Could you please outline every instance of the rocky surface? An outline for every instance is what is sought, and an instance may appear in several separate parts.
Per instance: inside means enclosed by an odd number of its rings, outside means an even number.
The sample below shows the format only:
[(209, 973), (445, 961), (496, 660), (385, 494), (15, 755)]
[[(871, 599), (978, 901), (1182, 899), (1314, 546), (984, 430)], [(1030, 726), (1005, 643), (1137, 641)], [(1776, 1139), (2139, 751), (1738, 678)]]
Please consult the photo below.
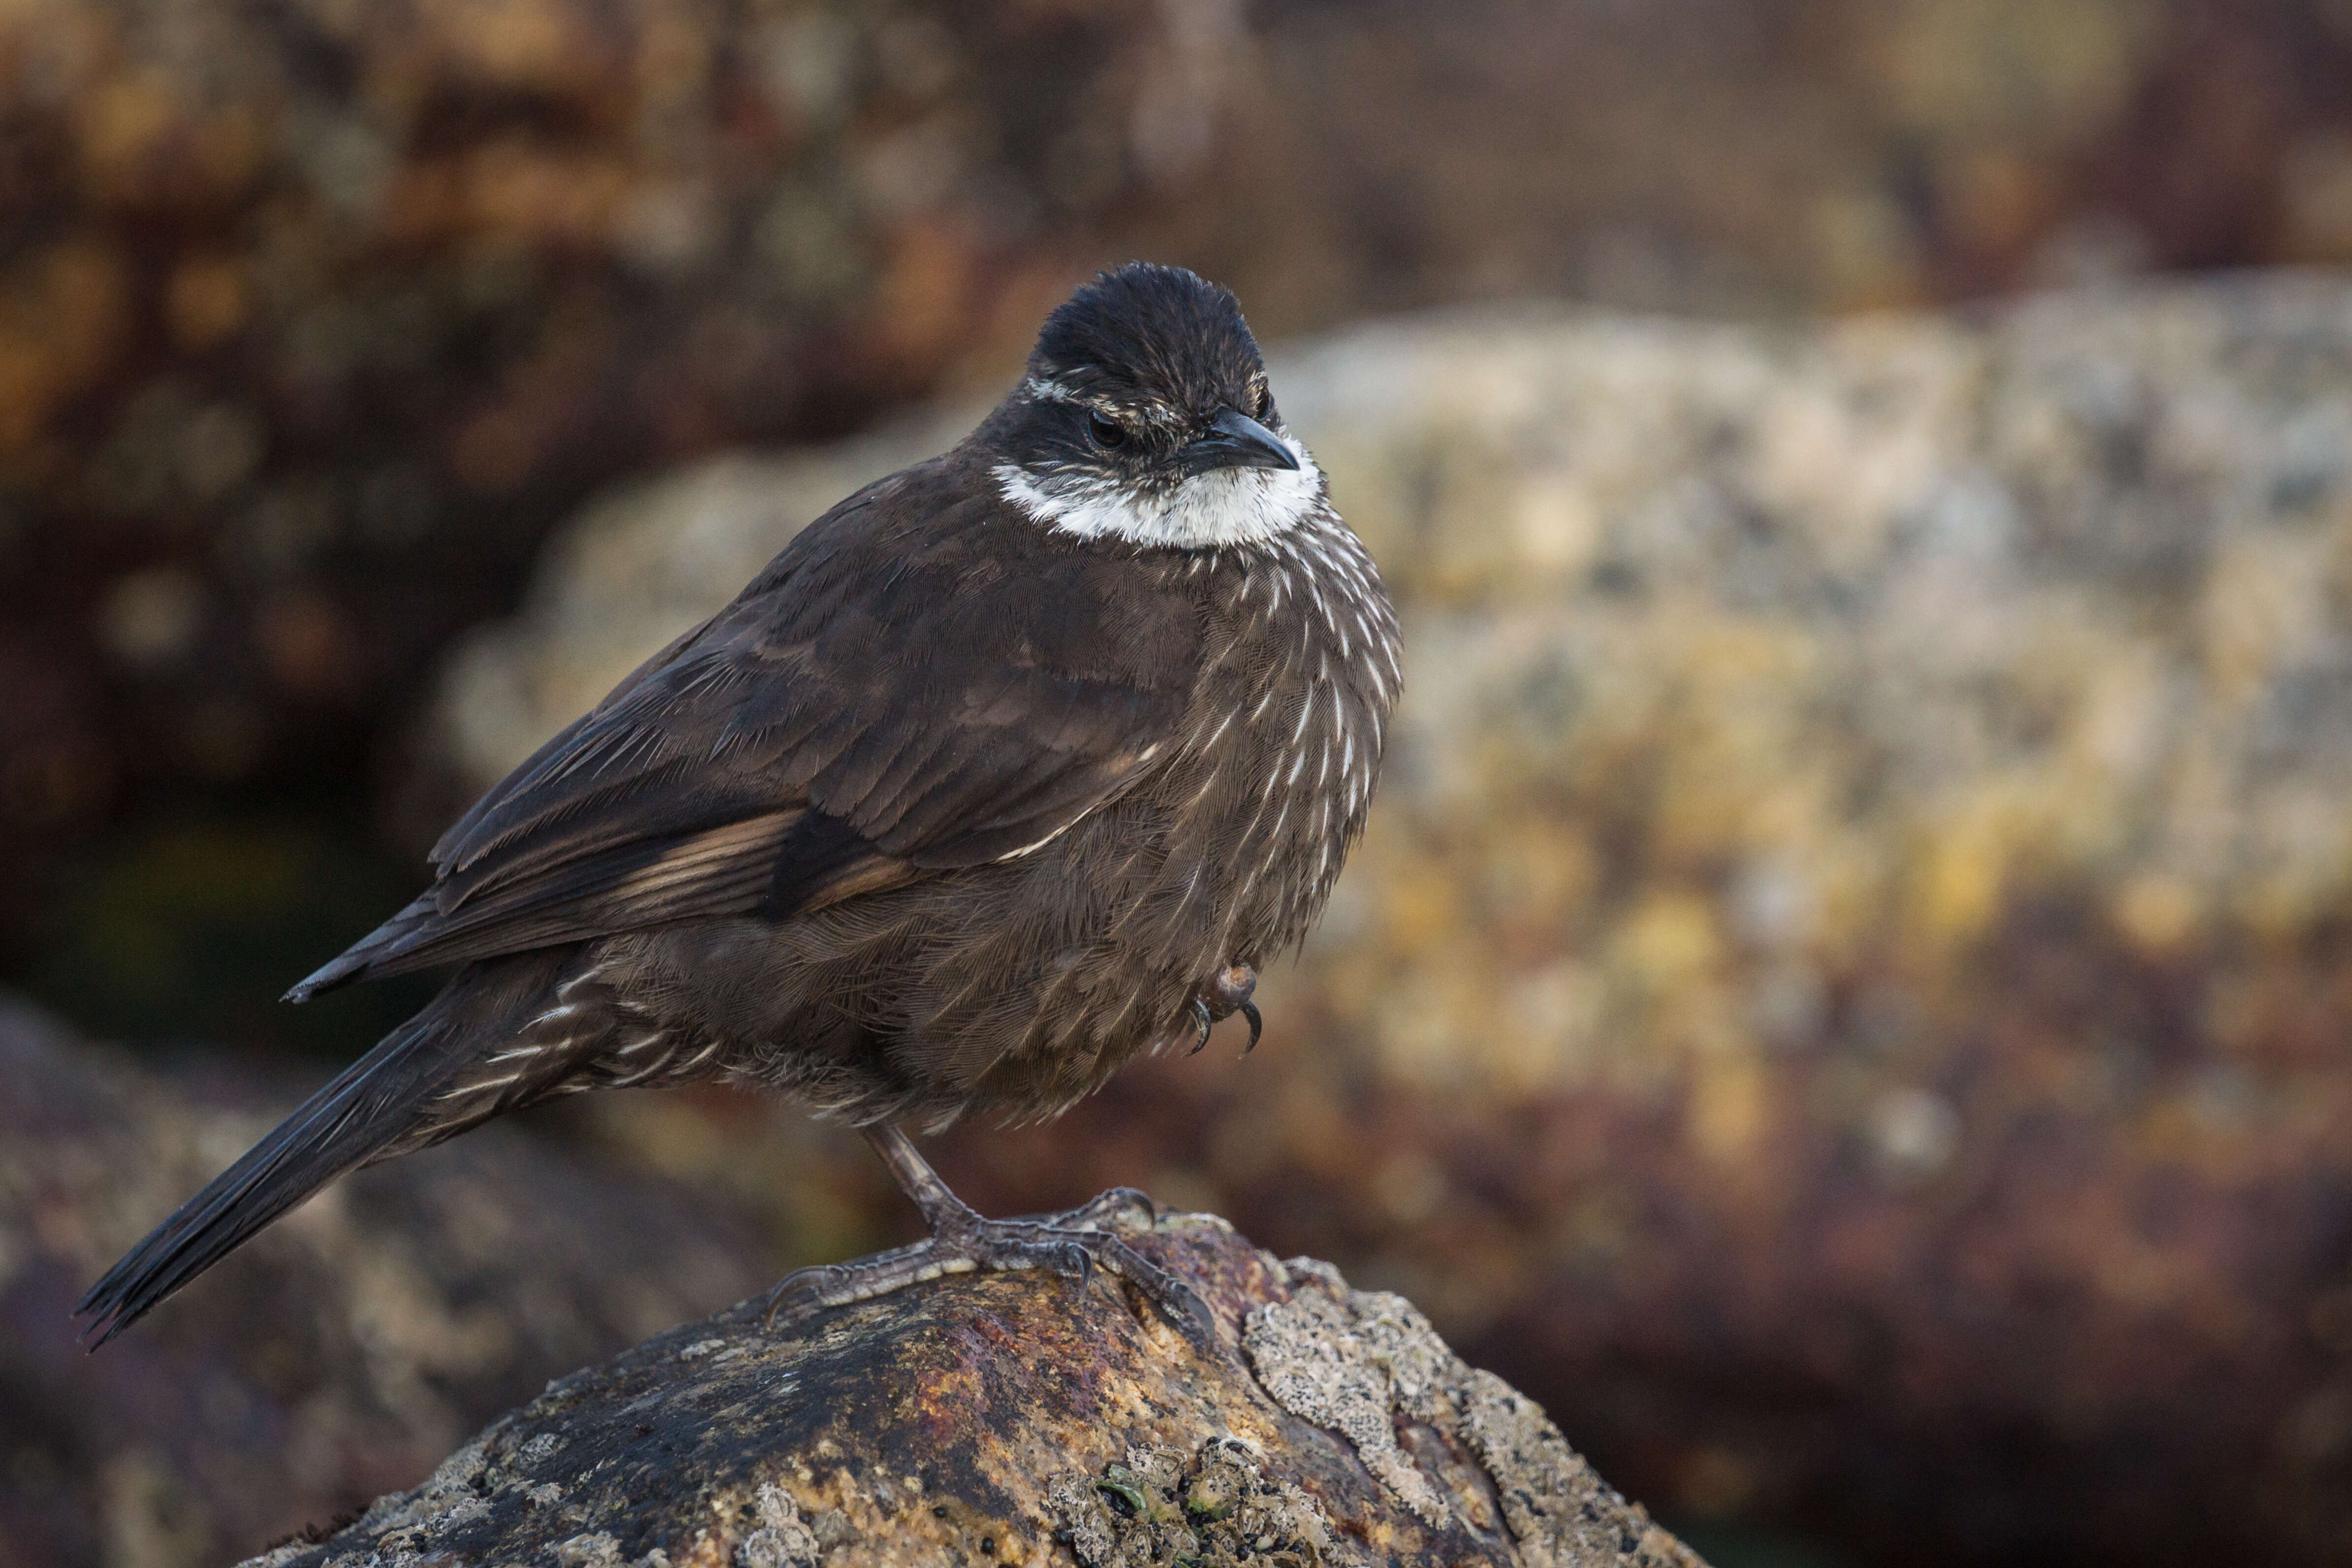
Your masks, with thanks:
[(478, 1425), (562, 1372), (765, 1284), (782, 1249), (740, 1210), (664, 1186), (594, 1175), (510, 1127), (340, 1182), (94, 1357), (81, 1353), (67, 1312), (84, 1287), (123, 1249), (289, 1108), (300, 1085), (212, 1058), (168, 1075), (69, 1037), (53, 1023), (0, 995), (0, 1563), (9, 1568), (208, 1568), (415, 1479)]
[(1181, 1333), (1104, 1274), (1087, 1285), (1047, 1272), (951, 1277), (780, 1330), (765, 1326), (756, 1303), (668, 1332), (604, 1364), (564, 1377), (461, 1448), (415, 1490), (384, 1498), (329, 1539), (289, 1542), (247, 1568), (543, 1561), (583, 1568), (1058, 1563), (1118, 1568), (1157, 1563), (1307, 1565), (1512, 1563), (1537, 1568), (1704, 1568), (1697, 1558), (1598, 1477), (1537, 1406), (1490, 1374), (1468, 1368), (1402, 1297), (1350, 1291), (1329, 1265), (1258, 1251), (1214, 1217), (1174, 1214), (1128, 1230), (1141, 1249), (1194, 1283), (1211, 1320)]
[[(2032, 1551), (2331, 1561), (2352, 1521), (2352, 288), (2323, 277), (2267, 276), (2050, 297), (1978, 312), (1757, 329), (1527, 309), (1412, 319), (1293, 347), (1277, 357), (1276, 387), (1394, 585), (1406, 623), (1409, 685), (1374, 825), (1301, 966), (1265, 977), (1266, 1048), (1141, 1069), (1053, 1128), (950, 1139), (941, 1165), (976, 1202), (1043, 1208), (1129, 1180), (1412, 1295), (1449, 1335), (1558, 1408), (1613, 1473), (1685, 1516), (1791, 1520), (1872, 1550), (1983, 1562)], [(469, 782), (493, 778), (669, 632), (719, 602), (805, 517), (860, 478), (933, 449), (963, 413), (805, 456), (731, 457), (601, 503), (548, 559), (525, 616), (475, 641), (455, 663), (440, 721)], [(723, 1155), (673, 1160), (724, 1181)]]

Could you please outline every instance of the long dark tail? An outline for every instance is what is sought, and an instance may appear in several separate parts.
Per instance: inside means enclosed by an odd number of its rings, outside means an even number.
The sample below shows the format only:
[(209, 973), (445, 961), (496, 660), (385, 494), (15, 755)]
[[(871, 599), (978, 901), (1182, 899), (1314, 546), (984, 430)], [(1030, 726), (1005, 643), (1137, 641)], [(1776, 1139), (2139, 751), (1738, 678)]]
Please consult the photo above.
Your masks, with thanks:
[(548, 967), (527, 959), (476, 967), (459, 973), (427, 1007), (330, 1082), (148, 1235), (96, 1283), (75, 1308), (90, 1351), (102, 1345), (290, 1208), (338, 1176), (375, 1158), (435, 1143), (512, 1105), (511, 1102), (447, 1119), (435, 1113), (434, 1102), (466, 1066), (529, 1016), (523, 1005), (545, 995)]

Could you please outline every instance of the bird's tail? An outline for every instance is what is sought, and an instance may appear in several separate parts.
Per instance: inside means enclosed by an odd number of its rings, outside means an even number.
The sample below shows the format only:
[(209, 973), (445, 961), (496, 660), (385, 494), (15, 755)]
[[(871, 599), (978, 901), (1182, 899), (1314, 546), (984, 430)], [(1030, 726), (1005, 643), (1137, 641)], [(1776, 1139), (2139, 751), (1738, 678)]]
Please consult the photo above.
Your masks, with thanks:
[(435, 1143), (482, 1119), (489, 1112), (445, 1120), (433, 1108), (437, 1096), (493, 1040), (522, 1021), (520, 1004), (543, 992), (545, 978), (536, 974), (489, 976), (471, 967), (456, 977), (430, 1004), (308, 1100), (279, 1125), (185, 1203), (113, 1266), (78, 1303), (74, 1315), (88, 1319), (81, 1335), (93, 1352), (329, 1181), (375, 1158)]

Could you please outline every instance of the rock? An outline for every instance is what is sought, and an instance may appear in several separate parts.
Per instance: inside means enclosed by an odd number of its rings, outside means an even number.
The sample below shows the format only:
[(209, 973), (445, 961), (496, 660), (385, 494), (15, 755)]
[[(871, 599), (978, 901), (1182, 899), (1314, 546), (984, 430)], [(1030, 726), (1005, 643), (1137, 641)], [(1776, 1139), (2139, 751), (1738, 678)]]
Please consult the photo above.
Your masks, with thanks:
[(21, 1004), (0, 996), (0, 1563), (183, 1568), (218, 1563), (413, 1480), (468, 1430), (561, 1372), (772, 1280), (777, 1249), (740, 1210), (661, 1183), (590, 1172), (516, 1127), (356, 1175), (297, 1211), (97, 1356), (76, 1345), (68, 1310), (105, 1265), (290, 1108), (299, 1084), (211, 1060), (169, 1076), (72, 1038)]
[[(2344, 1253), (2352, 1203), (2352, 287), (2320, 277), (2251, 276), (2043, 298), (1996, 308), (1767, 329), (1516, 308), (1403, 319), (1284, 350), (1275, 384), (1394, 586), (1405, 622), (1408, 687), (1372, 827), (1301, 964), (1265, 976), (1266, 1047), (1141, 1068), (1049, 1128), (954, 1134), (938, 1157), (965, 1196), (999, 1212), (1054, 1207), (1133, 1181), (1412, 1296), (1451, 1337), (1559, 1410), (1614, 1475), (1689, 1516), (1780, 1520), (1870, 1551), (1983, 1561), (2023, 1552), (2248, 1551), (2325, 1563), (2352, 1527), (2352, 1285)], [(961, 413), (810, 456), (742, 457), (630, 491), (551, 555), (529, 612), (457, 660), (441, 712), (469, 782), (491, 779), (667, 633), (719, 602), (824, 498), (935, 445)], [(621, 1127), (642, 1113), (601, 1095), (592, 1112)], [(795, 1137), (787, 1110), (742, 1146)]]
[(1198, 1564), (1514, 1563), (1537, 1568), (1704, 1568), (1697, 1557), (1599, 1479), (1538, 1408), (1494, 1376), (1467, 1367), (1401, 1297), (1351, 1291), (1328, 1265), (1258, 1251), (1215, 1217), (1171, 1214), (1129, 1230), (1141, 1249), (1195, 1283), (1214, 1323), (1213, 1334), (1179, 1333), (1106, 1274), (1085, 1285), (1048, 1272), (953, 1276), (780, 1331), (765, 1327), (757, 1302), (664, 1333), (604, 1364), (565, 1377), (460, 1448), (418, 1490), (384, 1498), (325, 1541), (296, 1541), (252, 1561), (248, 1568), (543, 1561), (590, 1568), (1073, 1563), (1091, 1568)]

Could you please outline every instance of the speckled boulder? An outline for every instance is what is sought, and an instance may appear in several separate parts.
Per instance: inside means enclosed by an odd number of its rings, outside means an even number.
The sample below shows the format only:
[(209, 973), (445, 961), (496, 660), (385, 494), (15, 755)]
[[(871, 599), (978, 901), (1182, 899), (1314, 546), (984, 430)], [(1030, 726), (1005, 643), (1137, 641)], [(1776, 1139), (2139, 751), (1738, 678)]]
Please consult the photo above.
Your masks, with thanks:
[(1257, 1251), (1213, 1216), (1178, 1215), (1129, 1231), (1139, 1248), (1192, 1280), (1214, 1320), (1213, 1333), (1180, 1334), (1103, 1275), (1086, 1286), (1048, 1272), (950, 1277), (784, 1330), (766, 1327), (755, 1304), (667, 1333), (605, 1364), (568, 1376), (465, 1446), (416, 1490), (386, 1498), (327, 1541), (289, 1542), (248, 1568), (350, 1568), (530, 1560), (597, 1568), (755, 1568), (1076, 1563), (1092, 1568), (1496, 1563), (1541, 1568), (1704, 1568), (1696, 1556), (1599, 1479), (1538, 1408), (1495, 1376), (1465, 1366), (1401, 1297), (1351, 1291), (1329, 1266)]
[(560, 1373), (765, 1284), (778, 1249), (741, 1209), (613, 1170), (593, 1171), (513, 1126), (346, 1179), (287, 1218), (97, 1356), (76, 1344), (69, 1307), (110, 1261), (276, 1121), (309, 1084), (192, 1055), (172, 1071), (86, 1043), (0, 992), (0, 1563), (10, 1568), (210, 1568), (421, 1476), (470, 1429)]
[[(959, 1133), (940, 1154), (961, 1190), (998, 1208), (1045, 1208), (1127, 1180), (1411, 1295), (1454, 1341), (1558, 1409), (1612, 1474), (1687, 1515), (1781, 1519), (1905, 1556), (2258, 1549), (2283, 1562), (2329, 1562), (2352, 1525), (2352, 287), (2323, 277), (2271, 275), (2045, 298), (1980, 311), (1759, 329), (1516, 307), (1375, 325), (1278, 353), (1275, 384), (1394, 586), (1406, 629), (1407, 687), (1373, 823), (1302, 964), (1265, 977), (1265, 1048), (1143, 1068), (1048, 1129)], [(614, 497), (548, 557), (530, 610), (460, 655), (442, 712), (470, 780), (491, 779), (858, 479), (933, 449), (966, 423), (961, 413), (814, 455), (735, 458)]]

